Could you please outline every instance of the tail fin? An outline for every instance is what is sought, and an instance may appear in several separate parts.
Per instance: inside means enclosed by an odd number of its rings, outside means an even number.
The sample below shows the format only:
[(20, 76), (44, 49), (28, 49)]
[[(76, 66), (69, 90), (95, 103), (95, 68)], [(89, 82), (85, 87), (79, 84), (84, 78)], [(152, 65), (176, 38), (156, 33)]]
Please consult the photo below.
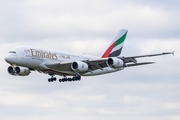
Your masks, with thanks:
[(122, 50), (124, 41), (126, 37), (128, 30), (122, 29), (121, 29), (111, 43), (108, 48), (102, 56), (102, 58), (111, 57), (116, 57), (120, 55)]

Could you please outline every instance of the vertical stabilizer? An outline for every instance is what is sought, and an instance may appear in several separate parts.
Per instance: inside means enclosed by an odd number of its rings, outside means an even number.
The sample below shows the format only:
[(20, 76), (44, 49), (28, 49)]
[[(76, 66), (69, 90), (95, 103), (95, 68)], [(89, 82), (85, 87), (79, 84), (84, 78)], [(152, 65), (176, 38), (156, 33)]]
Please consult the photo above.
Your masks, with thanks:
[(116, 57), (120, 55), (123, 47), (123, 44), (125, 40), (128, 30), (124, 29), (121, 29), (111, 43), (108, 48), (104, 53), (102, 56), (102, 58), (111, 57)]

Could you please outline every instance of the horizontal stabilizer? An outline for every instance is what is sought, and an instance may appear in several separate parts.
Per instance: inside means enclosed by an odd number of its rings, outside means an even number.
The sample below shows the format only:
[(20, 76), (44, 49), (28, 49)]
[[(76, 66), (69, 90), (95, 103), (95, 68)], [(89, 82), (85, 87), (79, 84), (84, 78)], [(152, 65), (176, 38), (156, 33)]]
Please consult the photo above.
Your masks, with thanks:
[(141, 63), (131, 64), (127, 64), (123, 67), (129, 67), (142, 65), (151, 64), (156, 63), (154, 62), (143, 62)]

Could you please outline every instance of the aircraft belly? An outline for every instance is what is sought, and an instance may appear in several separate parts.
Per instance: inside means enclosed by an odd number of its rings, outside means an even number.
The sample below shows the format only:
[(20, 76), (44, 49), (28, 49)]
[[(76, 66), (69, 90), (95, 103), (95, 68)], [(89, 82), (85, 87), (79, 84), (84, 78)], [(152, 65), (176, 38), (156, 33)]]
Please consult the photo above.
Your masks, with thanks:
[(85, 73), (81, 76), (89, 76), (100, 75), (108, 73), (115, 72), (121, 70), (123, 70), (123, 68), (113, 68), (107, 67), (105, 68), (101, 69), (103, 70), (99, 69), (89, 72)]

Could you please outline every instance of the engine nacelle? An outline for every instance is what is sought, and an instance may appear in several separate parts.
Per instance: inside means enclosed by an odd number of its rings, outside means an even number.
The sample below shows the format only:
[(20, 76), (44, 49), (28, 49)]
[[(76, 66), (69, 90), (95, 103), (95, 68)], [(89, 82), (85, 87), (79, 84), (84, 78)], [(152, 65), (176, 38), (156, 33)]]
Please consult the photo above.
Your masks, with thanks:
[(74, 71), (76, 71), (83, 72), (88, 70), (88, 64), (85, 63), (80, 61), (75, 61), (77, 62), (73, 62), (71, 65), (71, 69)]
[(124, 63), (122, 60), (114, 57), (115, 58), (109, 58), (106, 62), (106, 64), (110, 67), (119, 68), (123, 67)]
[(9, 74), (14, 75), (15, 75), (15, 72), (14, 67), (10, 66), (9, 66), (7, 70)]
[(8, 69), (8, 73), (12, 75), (19, 76), (26, 76), (30, 74), (30, 69), (25, 67), (21, 67), (17, 66), (18, 67), (9, 66)]

